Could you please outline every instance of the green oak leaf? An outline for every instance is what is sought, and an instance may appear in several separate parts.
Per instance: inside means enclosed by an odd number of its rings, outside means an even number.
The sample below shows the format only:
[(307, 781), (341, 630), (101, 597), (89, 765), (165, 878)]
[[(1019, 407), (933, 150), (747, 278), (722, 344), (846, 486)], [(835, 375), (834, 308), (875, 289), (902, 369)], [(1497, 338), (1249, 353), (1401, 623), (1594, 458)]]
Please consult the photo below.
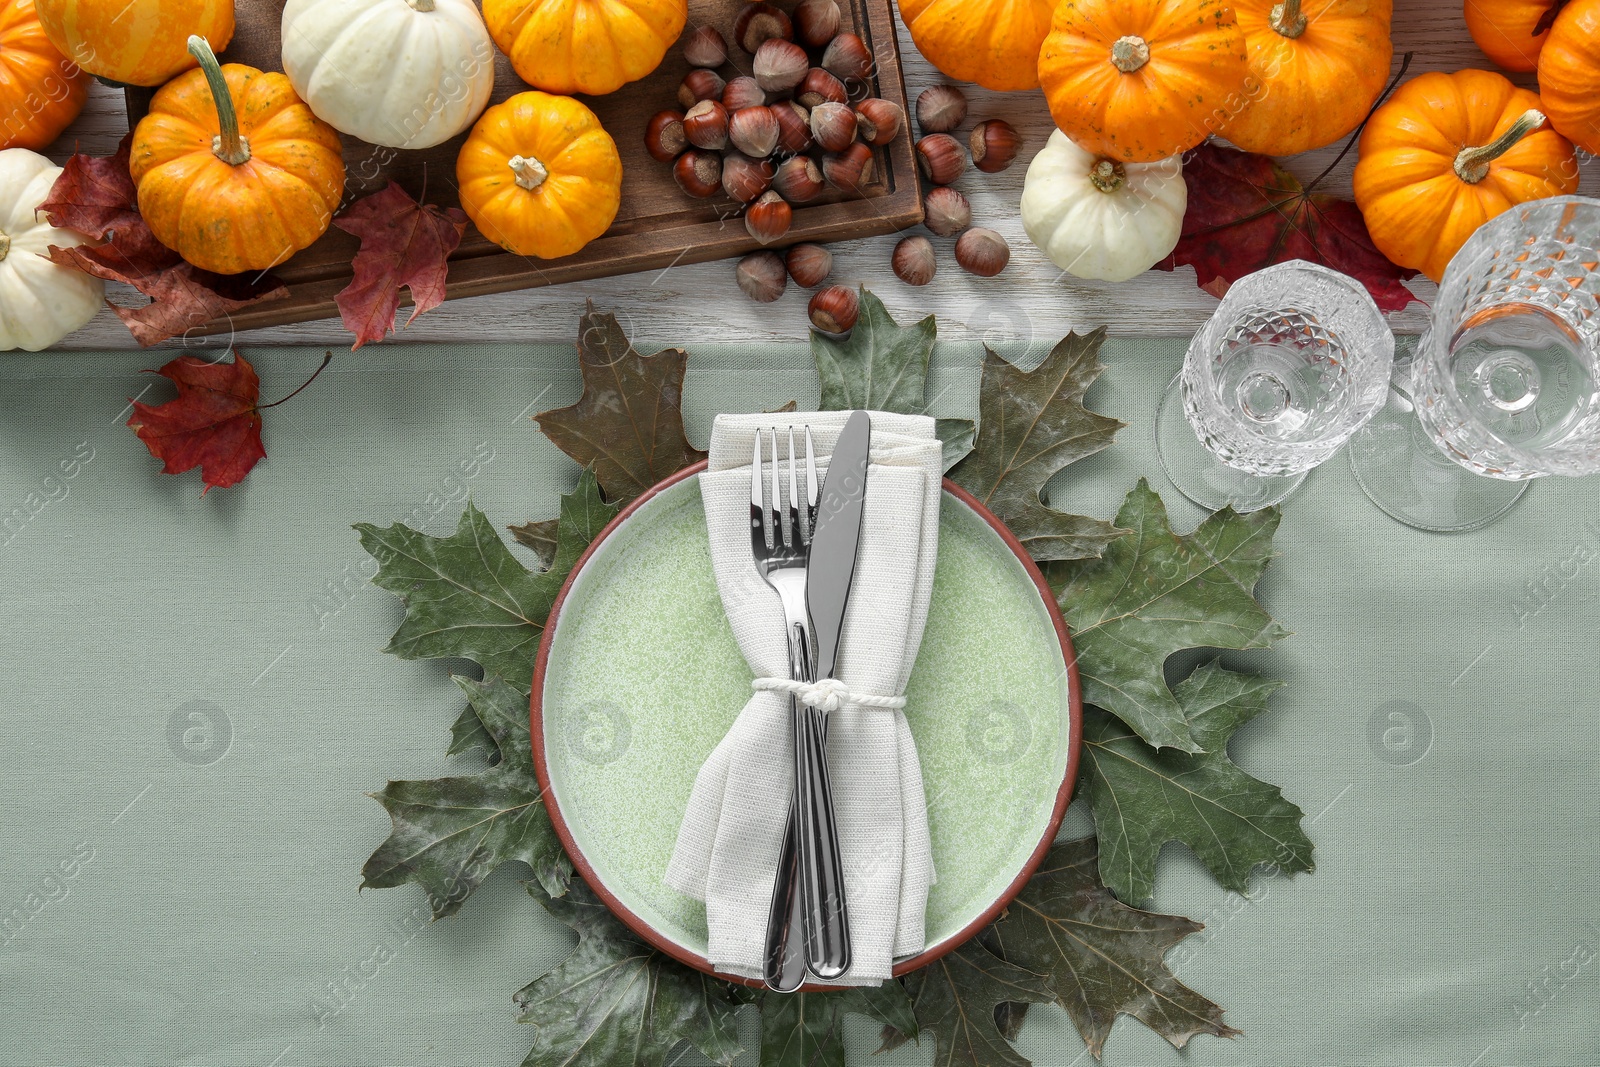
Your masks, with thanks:
[(477, 718), (502, 757), (499, 763), (480, 774), (427, 781), (392, 781), (374, 797), (391, 815), (392, 832), (363, 866), (363, 888), (390, 888), (414, 881), (425, 889), (435, 919), (453, 914), (493, 870), (511, 859), (527, 862), (548, 891), (559, 892), (565, 886), (570, 867), (545, 810), (532, 763), (527, 694), (493, 676), (482, 682), (457, 676), (453, 679), (467, 694)]
[(694, 448), (685, 436), (681, 404), (688, 355), (681, 349), (670, 349), (646, 357), (636, 350), (613, 314), (597, 312), (591, 301), (581, 321), (577, 344), (583, 389), (578, 403), (533, 416), (543, 432), (556, 446), (583, 466), (593, 468), (608, 501), (625, 504), (665, 478), (706, 457), (706, 453)]
[(899, 980), (890, 980), (877, 987), (848, 988), (836, 991), (782, 994), (763, 992), (758, 999), (761, 1016), (760, 1067), (847, 1067), (841, 1032), (842, 1014), (849, 1013), (865, 1015), (912, 1040), (918, 1035), (918, 1026), (911, 999)]
[(736, 993), (728, 984), (690, 969), (643, 942), (608, 911), (581, 880), (574, 877), (566, 894), (554, 897), (531, 883), (528, 890), (555, 916), (578, 933), (578, 944), (568, 958), (515, 994), (518, 1021), (535, 1026), (535, 1041), (523, 1064), (530, 1067), (663, 1067), (673, 1049), (686, 1039), (715, 1063), (730, 1065), (743, 1052), (738, 1040)]
[(1101, 559), (1059, 564), (1051, 568), (1051, 583), (1072, 634), (1085, 701), (1115, 714), (1153, 746), (1197, 753), (1205, 746), (1192, 736), (1181, 706), (1165, 681), (1163, 667), (1170, 654), (1188, 648), (1254, 649), (1267, 647), (1288, 633), (1255, 601), (1253, 589), (1272, 556), (1272, 539), (1281, 515), (1275, 507), (1241, 515), (1228, 508), (1205, 519), (1191, 536), (1175, 536), (1160, 498), (1142, 478), (1125, 500), (1115, 522), (1133, 532), (1110, 543)]
[(560, 536), (552, 566), (544, 572), (530, 572), (512, 554), (487, 518), (470, 500), (454, 534), (443, 538), (427, 535), (400, 524), (381, 529), (370, 524), (357, 524), (362, 545), (381, 565), (373, 583), (399, 595), (406, 604), (406, 617), (385, 650), (406, 659), (457, 657), (476, 661), (487, 675), (497, 675), (527, 693), (540, 636), (557, 593), (582, 551), (618, 509), (602, 501), (593, 472), (585, 471), (573, 492), (562, 498)]
[[(911, 327), (898, 326), (879, 298), (869, 290), (861, 288), (859, 320), (847, 340), (834, 340), (814, 330), (811, 335), (811, 349), (821, 383), (820, 411), (841, 411), (863, 409), (909, 414), (925, 414), (928, 367), (937, 334), (937, 322), (932, 314)], [(977, 430), (971, 420), (952, 418), (936, 419), (936, 432), (943, 445), (945, 470), (949, 470), (970, 451)]]
[(986, 348), (979, 396), (980, 416), (974, 451), (951, 471), (951, 479), (971, 493), (1006, 524), (1037, 560), (1066, 560), (1096, 557), (1123, 531), (1104, 521), (1057, 511), (1042, 501), (1046, 483), (1063, 468), (1109, 447), (1123, 423), (1087, 410), (1081, 400), (1104, 368), (1097, 357), (1106, 332), (1103, 327), (1084, 335), (1069, 333), (1035, 370), (1024, 372)]
[(1165, 841), (1181, 841), (1195, 853), (1224, 887), (1242, 893), (1256, 864), (1270, 864), (1287, 871), (1311, 871), (1313, 845), (1301, 827), (1302, 809), (1283, 798), (1280, 788), (1253, 778), (1230, 761), (1226, 746), (1233, 731), (1266, 710), (1268, 697), (1282, 682), (1228, 671), (1211, 662), (1174, 687), (1194, 741), (1205, 750), (1198, 754), (1151, 749), (1118, 720), (1096, 708), (1085, 708), (1082, 786), (1092, 810), (1100, 846), (1099, 872), (1103, 881), (1121, 900), (1138, 902), (1152, 894), (1157, 855)]
[(477, 749), (484, 750), (486, 763), (493, 764), (499, 762), (501, 755), (497, 746), (470, 703), (463, 710), (451, 727), (451, 742), (446, 754), (453, 756)]
[[(1179, 982), (1162, 961), (1166, 951), (1203, 926), (1186, 918), (1139, 911), (1122, 904), (1099, 882), (1095, 839), (1090, 837), (1055, 844), (1030, 882), (988, 933), (1003, 958), (1021, 968), (1046, 975), (1058, 1003), (1067, 1011), (1091, 1053), (1098, 1059), (1118, 1014), (1132, 1015), (1179, 1049), (1194, 1035), (1205, 1032), (1221, 1037), (1237, 1036), (1238, 1031), (1222, 1022), (1223, 1009)], [(1019, 1011), (1007, 1011), (1007, 1028), (1014, 1034), (1021, 1021)]]
[[(1053, 991), (1041, 974), (1003, 960), (974, 939), (904, 978), (919, 1028), (933, 1035), (935, 1064), (963, 1064), (972, 1067), (1030, 1067), (1030, 1061), (1019, 1055), (1002, 1033), (995, 1018), (999, 1006), (1015, 1002), (1048, 1003), (1054, 999)], [(882, 1051), (894, 1049), (914, 1036), (892, 1025), (884, 1026)]]

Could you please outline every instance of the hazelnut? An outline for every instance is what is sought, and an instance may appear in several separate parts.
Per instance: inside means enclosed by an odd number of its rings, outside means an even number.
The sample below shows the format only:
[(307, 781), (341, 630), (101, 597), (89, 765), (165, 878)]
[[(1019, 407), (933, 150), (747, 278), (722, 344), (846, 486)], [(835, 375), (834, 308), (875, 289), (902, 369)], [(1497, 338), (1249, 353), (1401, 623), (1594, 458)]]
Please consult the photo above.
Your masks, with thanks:
[(814, 142), (810, 127), (810, 117), (807, 109), (791, 101), (782, 101), (772, 106), (780, 130), (779, 147), (785, 152), (791, 154), (799, 154), (809, 150)]
[(927, 237), (911, 236), (900, 241), (894, 250), (892, 258), (892, 266), (895, 273), (902, 281), (913, 286), (921, 286), (929, 284), (935, 276), (937, 265), (935, 251), (932, 243)]
[(791, 206), (776, 192), (769, 191), (764, 193), (746, 209), (745, 218), (746, 227), (751, 236), (763, 245), (769, 244), (782, 238), (789, 230), (792, 224), (793, 214)]
[(748, 156), (764, 158), (772, 154), (776, 148), (780, 132), (776, 117), (772, 110), (764, 106), (752, 106), (733, 112), (729, 119), (728, 135), (733, 147)]
[(841, 338), (850, 333), (859, 318), (859, 297), (855, 291), (840, 285), (833, 285), (819, 291), (811, 299), (808, 306), (809, 317), (813, 325), (818, 331), (835, 338)]
[(923, 91), (916, 101), (916, 115), (918, 124), (923, 133), (941, 133), (955, 130), (964, 120), (967, 113), (967, 100), (962, 91), (952, 85), (937, 85)]
[(942, 237), (953, 236), (971, 225), (972, 211), (968, 199), (957, 190), (943, 186), (930, 189), (925, 198), (925, 224), (930, 231)]
[(874, 170), (872, 152), (868, 146), (857, 142), (848, 146), (844, 152), (826, 157), (823, 162), (823, 173), (828, 183), (851, 195), (860, 195), (862, 187), (872, 180)]
[(681, 188), (690, 196), (703, 199), (715, 195), (721, 188), (723, 160), (717, 152), (690, 149), (678, 157), (674, 167), (674, 176)]
[(821, 66), (843, 82), (854, 80), (864, 81), (871, 77), (874, 66), (874, 61), (863, 40), (855, 33), (841, 33), (828, 44), (823, 56)]
[(808, 47), (819, 48), (828, 44), (838, 33), (841, 22), (841, 12), (837, 0), (803, 0), (791, 13), (796, 40)]
[(833, 258), (830, 252), (820, 245), (812, 243), (802, 243), (791, 248), (785, 256), (786, 267), (797, 284), (806, 288), (813, 288), (821, 284), (831, 272)]
[(879, 98), (868, 98), (855, 105), (857, 116), (857, 130), (862, 139), (870, 144), (880, 146), (889, 144), (898, 136), (904, 124), (904, 113), (898, 105)]
[(781, 296), (786, 286), (787, 274), (783, 260), (773, 251), (758, 251), (741, 258), (736, 268), (736, 277), (741, 290), (752, 300), (763, 303), (775, 301)]
[(721, 101), (730, 114), (749, 107), (765, 105), (768, 100), (767, 94), (753, 78), (748, 76), (738, 76), (728, 81), (721, 95)]
[(685, 59), (692, 67), (715, 68), (724, 64), (728, 57), (726, 41), (723, 36), (714, 26), (704, 25), (689, 34), (684, 40), (682, 52)]
[(764, 158), (752, 158), (739, 152), (726, 153), (722, 163), (721, 185), (724, 192), (734, 201), (747, 204), (757, 199), (771, 187), (774, 171), (773, 165)]
[(969, 145), (973, 162), (978, 169), (986, 173), (995, 173), (1005, 170), (1016, 158), (1022, 143), (1021, 137), (1011, 123), (996, 119), (982, 122), (975, 126), (970, 136)]
[(645, 143), (647, 150), (657, 161), (671, 162), (688, 147), (683, 121), (684, 113), (674, 110), (664, 110), (651, 117), (646, 126)]
[(828, 152), (842, 152), (855, 141), (856, 127), (856, 113), (846, 104), (825, 100), (811, 110), (810, 124), (812, 133), (818, 145)]
[(789, 39), (792, 35), (792, 24), (789, 16), (769, 3), (757, 2), (747, 4), (736, 19), (734, 27), (735, 39), (746, 52), (754, 54), (765, 41), (776, 38)]
[(824, 191), (823, 174), (813, 159), (807, 156), (797, 155), (784, 160), (776, 169), (770, 185), (790, 204), (804, 204), (817, 198)]
[[(929, 181), (936, 185), (950, 185), (964, 173), (967, 163), (966, 151), (956, 139), (948, 134), (937, 133), (927, 135), (917, 142), (916, 151), (920, 168)], [(694, 140), (693, 130), (690, 130), (690, 141)]]
[(825, 102), (845, 103), (847, 95), (843, 84), (831, 74), (819, 67), (809, 69), (796, 91), (796, 100), (805, 107), (814, 108), (819, 104)]
[(760, 45), (753, 61), (753, 74), (759, 85), (770, 93), (784, 93), (794, 89), (805, 77), (811, 65), (803, 48), (791, 41), (775, 38)]
[(970, 273), (982, 277), (993, 277), (1002, 272), (1009, 261), (1010, 253), (1009, 246), (1003, 237), (994, 230), (985, 228), (972, 228), (963, 233), (956, 243), (955, 256), (959, 265)]
[(728, 145), (729, 121), (728, 113), (721, 103), (715, 100), (704, 100), (691, 107), (684, 117), (683, 124), (686, 136), (690, 144), (702, 149), (721, 150)]
[(682, 108), (686, 111), (697, 103), (706, 100), (715, 100), (721, 98), (725, 85), (724, 79), (714, 71), (706, 69), (697, 69), (690, 71), (681, 84), (678, 93), (678, 100)]

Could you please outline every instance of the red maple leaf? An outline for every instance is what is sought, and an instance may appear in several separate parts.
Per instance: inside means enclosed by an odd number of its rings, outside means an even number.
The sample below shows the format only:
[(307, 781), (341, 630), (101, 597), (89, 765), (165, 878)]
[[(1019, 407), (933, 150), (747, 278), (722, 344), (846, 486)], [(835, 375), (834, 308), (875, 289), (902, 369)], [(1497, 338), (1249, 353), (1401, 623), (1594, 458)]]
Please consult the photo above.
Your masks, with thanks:
[(312, 377), (283, 399), (267, 405), (259, 405), (260, 382), (254, 367), (235, 349), (232, 362), (209, 362), (186, 354), (171, 361), (156, 371), (177, 385), (177, 398), (156, 406), (132, 401), (133, 412), (127, 422), (155, 458), (163, 461), (163, 474), (179, 474), (199, 466), (204, 484), (203, 495), (213, 487), (230, 487), (241, 481), (266, 454), (261, 435), (261, 411), (287, 401), (311, 383), (332, 358), (330, 352)]
[(369, 341), (380, 341), (393, 329), (402, 287), (409, 288), (414, 309), (405, 324), (444, 301), (448, 257), (459, 246), (469, 219), (460, 209), (421, 205), (396, 183), (390, 182), (384, 189), (354, 202), (333, 224), (360, 239), (360, 248), (353, 260), (353, 280), (336, 297), (344, 326), (356, 336), (352, 351)]
[(124, 138), (115, 155), (105, 158), (75, 154), (68, 160), (41, 209), (53, 226), (74, 229), (104, 243), (92, 246), (50, 247), (50, 259), (100, 278), (130, 284), (151, 299), (150, 305), (134, 308), (110, 305), (140, 344), (147, 346), (180, 334), (246, 305), (287, 298), (288, 290), (275, 276), (225, 276), (197, 269), (156, 239), (137, 211), (137, 193), (128, 168), (131, 134)]
[(1393, 264), (1373, 245), (1364, 220), (1354, 203), (1314, 191), (1317, 182), (1307, 186), (1270, 157), (1207, 142), (1186, 157), (1183, 168), (1189, 196), (1181, 237), (1171, 256), (1157, 267), (1165, 271), (1192, 264), (1201, 288), (1220, 298), (1237, 279), (1271, 265), (1293, 259), (1309, 260), (1349, 275), (1364, 284), (1382, 311), (1395, 312), (1419, 299), (1400, 282), (1419, 273)]

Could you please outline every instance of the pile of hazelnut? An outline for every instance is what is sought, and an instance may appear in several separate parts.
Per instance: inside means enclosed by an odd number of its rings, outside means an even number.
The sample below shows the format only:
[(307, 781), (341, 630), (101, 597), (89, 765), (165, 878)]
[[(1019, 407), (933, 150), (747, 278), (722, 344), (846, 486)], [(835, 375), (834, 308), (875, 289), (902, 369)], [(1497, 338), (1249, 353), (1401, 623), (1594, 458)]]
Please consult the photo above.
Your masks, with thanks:
[[(965, 173), (969, 158), (976, 169), (990, 174), (1005, 170), (1015, 161), (1023, 142), (1012, 124), (1000, 119), (985, 120), (974, 125), (965, 147), (953, 134), (965, 120), (969, 104), (964, 94), (953, 85), (936, 85), (920, 93), (915, 108), (917, 123), (922, 135), (915, 145), (920, 169), (932, 187), (924, 197), (926, 228), (939, 237), (957, 237), (954, 253), (957, 262), (964, 270), (982, 277), (993, 277), (1005, 270), (1011, 251), (1003, 236), (991, 229), (973, 226), (970, 201), (951, 185)], [(902, 238), (891, 257), (894, 271), (901, 280), (915, 287), (929, 284), (936, 274), (937, 260), (932, 241), (921, 235)]]

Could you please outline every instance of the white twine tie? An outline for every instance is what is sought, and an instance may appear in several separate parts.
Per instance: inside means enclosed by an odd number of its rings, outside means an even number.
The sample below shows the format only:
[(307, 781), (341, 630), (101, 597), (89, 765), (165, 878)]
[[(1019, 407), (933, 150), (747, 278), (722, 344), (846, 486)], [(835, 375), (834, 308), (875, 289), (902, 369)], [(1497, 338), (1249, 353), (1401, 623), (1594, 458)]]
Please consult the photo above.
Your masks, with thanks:
[(835, 712), (846, 706), (854, 706), (887, 710), (897, 710), (906, 707), (906, 697), (890, 697), (853, 693), (846, 684), (835, 678), (825, 678), (815, 682), (809, 682), (780, 678), (757, 678), (752, 681), (752, 690), (782, 692), (790, 694), (801, 704), (829, 713)]

